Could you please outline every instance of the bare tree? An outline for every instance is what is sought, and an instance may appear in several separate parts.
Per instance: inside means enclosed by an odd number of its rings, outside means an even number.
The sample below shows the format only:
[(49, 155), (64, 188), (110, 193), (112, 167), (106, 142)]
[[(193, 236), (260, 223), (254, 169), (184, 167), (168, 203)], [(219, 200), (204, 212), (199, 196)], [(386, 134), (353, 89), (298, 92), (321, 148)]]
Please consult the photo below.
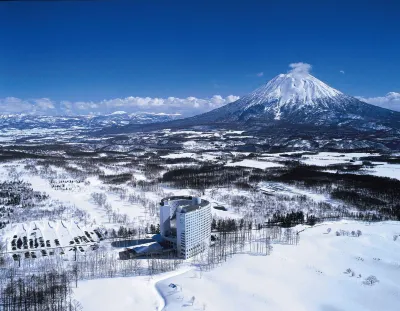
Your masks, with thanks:
[(379, 282), (379, 281), (376, 276), (371, 275), (367, 277), (363, 282), (363, 284), (371, 286)]

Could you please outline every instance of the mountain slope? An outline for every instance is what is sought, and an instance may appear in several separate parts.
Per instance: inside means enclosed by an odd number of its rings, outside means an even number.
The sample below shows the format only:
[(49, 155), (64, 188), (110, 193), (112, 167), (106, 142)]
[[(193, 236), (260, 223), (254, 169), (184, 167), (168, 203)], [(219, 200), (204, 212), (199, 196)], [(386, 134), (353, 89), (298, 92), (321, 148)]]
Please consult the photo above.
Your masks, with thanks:
[(328, 150), (400, 150), (400, 112), (393, 111), (365, 103), (356, 98), (345, 94), (329, 86), (306, 72), (292, 71), (286, 74), (280, 74), (266, 84), (236, 101), (206, 113), (189, 118), (162, 123), (154, 123), (141, 126), (135, 125), (116, 128), (108, 128), (100, 132), (99, 135), (120, 133), (124, 132), (147, 131), (166, 129), (197, 129), (201, 131), (211, 129), (227, 129), (244, 130), (248, 135), (256, 138), (257, 142), (248, 142), (244, 148), (254, 149), (256, 143), (262, 150), (274, 150), (283, 147), (294, 150), (300, 148), (311, 150), (323, 149)]
[(380, 128), (400, 128), (400, 113), (371, 105), (363, 102), (353, 97), (344, 94), (337, 90), (330, 87), (310, 74), (302, 75), (297, 75), (293, 73), (279, 75), (264, 85), (247, 95), (232, 103), (207, 113), (192, 118), (191, 122), (203, 124), (212, 123), (224, 123), (237, 122), (250, 125), (256, 123), (260, 126), (264, 126), (281, 123), (298, 124), (351, 126), (355, 128), (369, 128), (373, 129)]

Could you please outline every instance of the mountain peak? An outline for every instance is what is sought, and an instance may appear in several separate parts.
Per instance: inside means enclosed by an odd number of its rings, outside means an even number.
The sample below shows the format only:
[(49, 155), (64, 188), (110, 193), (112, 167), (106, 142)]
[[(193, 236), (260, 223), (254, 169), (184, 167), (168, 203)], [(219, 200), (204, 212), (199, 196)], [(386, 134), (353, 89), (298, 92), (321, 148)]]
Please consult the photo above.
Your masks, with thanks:
[[(274, 103), (279, 107), (287, 104), (306, 105), (314, 105), (316, 101), (323, 99), (331, 99), (343, 94), (339, 91), (331, 87), (308, 73), (290, 72), (286, 74), (280, 74), (245, 97), (247, 104), (245, 109), (264, 103)], [(276, 119), (280, 119), (278, 110)]]
[[(250, 93), (231, 103), (201, 115), (175, 123), (181, 126), (185, 124), (193, 125), (220, 124), (260, 129), (272, 126), (287, 126), (304, 125), (312, 127), (328, 126), (352, 128), (358, 131), (367, 131), (371, 129), (376, 129), (388, 131), (400, 129), (400, 113), (367, 104), (354, 97), (345, 94), (329, 86), (309, 73), (311, 66), (303, 63), (290, 64), (291, 70), (285, 74), (279, 74), (267, 83)], [(397, 94), (389, 94), (393, 97)]]

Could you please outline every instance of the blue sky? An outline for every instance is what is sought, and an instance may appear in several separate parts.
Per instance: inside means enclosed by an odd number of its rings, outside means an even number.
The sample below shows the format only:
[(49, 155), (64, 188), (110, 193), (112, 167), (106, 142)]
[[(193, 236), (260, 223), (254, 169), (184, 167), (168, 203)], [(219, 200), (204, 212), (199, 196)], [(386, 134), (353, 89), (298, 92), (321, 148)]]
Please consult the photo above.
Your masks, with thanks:
[(242, 96), (278, 74), (288, 72), (288, 63), (305, 62), (313, 66), (312, 73), (321, 80), (345, 93), (366, 97), (384, 96), (387, 92), (400, 92), (400, 5), (399, 1), (236, 1), (112, 1), (50, 1), (0, 2), (0, 98), (13, 97), (20, 99), (48, 98), (54, 101), (72, 101), (97, 102), (107, 99), (131, 97), (148, 97), (209, 98), (217, 94), (225, 98), (230, 94)]

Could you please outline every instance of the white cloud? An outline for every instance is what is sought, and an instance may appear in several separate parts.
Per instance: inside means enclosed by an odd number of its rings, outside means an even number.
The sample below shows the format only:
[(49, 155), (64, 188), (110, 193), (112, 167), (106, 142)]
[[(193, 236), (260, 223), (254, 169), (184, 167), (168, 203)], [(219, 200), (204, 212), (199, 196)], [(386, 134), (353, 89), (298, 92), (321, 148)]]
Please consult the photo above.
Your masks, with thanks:
[(49, 99), (47, 98), (40, 98), (42, 99), (37, 99), (33, 100), (34, 104), (34, 108), (39, 111), (45, 111), (55, 109), (55, 103)]
[(374, 105), (393, 110), (400, 111), (400, 93), (394, 92), (390, 92), (385, 95), (387, 96), (379, 97), (373, 97), (369, 98), (361, 97), (356, 97), (359, 99), (363, 101)]
[(264, 74), (264, 72), (260, 72), (256, 74), (257, 76), (258, 77), (262, 77)]
[(238, 96), (231, 95), (224, 97), (220, 95), (215, 95), (210, 98), (198, 98), (194, 97), (180, 98), (172, 97), (164, 98), (136, 97), (116, 98), (97, 102), (89, 101), (88, 102), (80, 101), (75, 102), (69, 101), (64, 101), (56, 102), (46, 98), (27, 100), (11, 97), (0, 99), (0, 114), (14, 114), (23, 113), (27, 114), (56, 115), (77, 115), (100, 114), (108, 114), (122, 110), (130, 113), (141, 112), (164, 113), (178, 113), (184, 116), (190, 116), (206, 112), (237, 100)]
[(301, 77), (305, 76), (310, 73), (312, 66), (309, 64), (301, 62), (297, 63), (293, 63), (289, 64), (289, 67), (292, 68), (289, 72), (293, 74), (294, 75)]
[(225, 98), (219, 95), (215, 95), (210, 98), (203, 99), (194, 97), (181, 98), (171, 97), (166, 98), (134, 97), (130, 97), (119, 99), (105, 100), (97, 104), (101, 109), (105, 109), (109, 112), (117, 108), (133, 112), (137, 111), (175, 113), (179, 113), (183, 115), (193, 115), (209, 111), (222, 106), (238, 99), (239, 97), (231, 95), (226, 97)]
[(345, 74), (345, 71), (344, 70), (340, 70), (340, 73)]
[(30, 100), (23, 100), (18, 98), (12, 97), (7, 97), (0, 100), (0, 114), (12, 114), (16, 113), (35, 114), (48, 114), (50, 110), (55, 109), (55, 103), (49, 99), (45, 98)]

